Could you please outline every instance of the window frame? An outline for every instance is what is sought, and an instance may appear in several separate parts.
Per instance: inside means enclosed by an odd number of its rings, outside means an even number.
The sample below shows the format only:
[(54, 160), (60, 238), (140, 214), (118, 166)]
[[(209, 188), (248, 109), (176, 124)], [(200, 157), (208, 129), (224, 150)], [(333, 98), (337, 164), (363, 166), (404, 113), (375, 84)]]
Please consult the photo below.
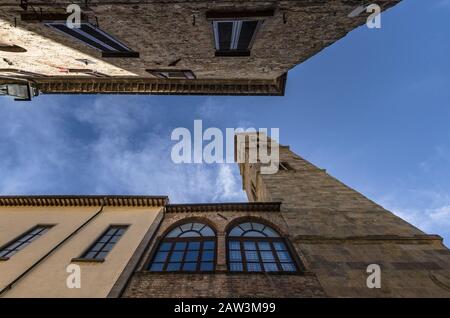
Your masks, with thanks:
[[(178, 222), (165, 231), (155, 242), (147, 261), (142, 268), (146, 273), (153, 274), (211, 274), (216, 273), (217, 269), (218, 247), (218, 241), (217, 232), (214, 227), (202, 220), (191, 220), (184, 222)], [(190, 242), (200, 242), (199, 255), (196, 264), (197, 262), (196, 271), (186, 271), (182, 270), (183, 264), (184, 266), (187, 248), (182, 251), (184, 251), (183, 256), (180, 262), (181, 265), (180, 270), (172, 271), (167, 271), (167, 267), (170, 262), (170, 258), (174, 250), (175, 243), (186, 242), (187, 244)], [(210, 227), (214, 234), (214, 236), (184, 237), (167, 237), (168, 234), (172, 232), (176, 228), (190, 223), (200, 223)], [(201, 255), (204, 250), (203, 245), (205, 241), (214, 241), (214, 256), (212, 261), (213, 265), (213, 269), (209, 271), (200, 270), (201, 264)], [(160, 250), (161, 244), (168, 242), (173, 244), (168, 251), (168, 254), (164, 262), (155, 262), (158, 263), (163, 263), (163, 269), (159, 271), (153, 271), (150, 269), (154, 262), (155, 257)]]
[[(242, 11), (206, 12), (206, 19), (211, 23), (212, 35), (212, 42), (215, 49), (215, 57), (241, 57), (250, 56), (250, 53), (257, 36), (266, 20), (274, 16), (274, 9), (266, 9), (268, 10), (250, 11)], [(251, 39), (246, 50), (228, 49), (229, 50), (221, 49), (220, 50), (218, 28), (218, 23), (225, 22), (233, 23), (232, 32), (232, 36), (235, 35), (230, 44), (235, 43), (237, 44), (241, 35), (240, 31), (243, 23), (247, 21), (256, 21), (257, 23)], [(239, 36), (236, 36), (236, 27), (239, 31)]]
[[(46, 233), (43, 234), (45, 234), (52, 228), (57, 224), (37, 224), (26, 231), (17, 236), (1, 246), (0, 247), (0, 251), (4, 251), (7, 247), (18, 242), (21, 239), (29, 235), (35, 230), (38, 228), (42, 228), (47, 229)], [(0, 261), (6, 261), (24, 249), (24, 248), (21, 249), (16, 251), (13, 255), (9, 256), (2, 256), (0, 257)], [(35, 239), (27, 244), (28, 245), (35, 241)], [(18, 245), (22, 247), (23, 244)], [(40, 237), (44, 235), (39, 235)], [(33, 235), (36, 236), (38, 235)]]
[[(254, 20), (248, 19), (242, 20), (237, 19), (233, 20), (229, 20), (221, 21), (217, 20), (213, 21), (214, 42), (215, 50), (215, 57), (224, 56), (249, 56), (257, 34), (259, 31), (264, 21), (264, 20)], [(243, 22), (251, 22), (256, 21), (257, 23), (251, 39), (248, 44), (247, 49), (243, 50), (236, 49), (238, 44), (241, 34), (241, 30)], [(226, 50), (220, 48), (219, 39), (219, 30), (218, 23), (233, 23), (232, 32), (230, 44), (231, 48)]]
[[(305, 269), (301, 262), (299, 257), (295, 252), (291, 243), (272, 226), (259, 220), (243, 220), (230, 226), (227, 232), (225, 241), (227, 272), (231, 274), (258, 274), (281, 275), (302, 275)], [(274, 257), (275, 261), (269, 263), (275, 263), (277, 267), (278, 271), (266, 271), (264, 268), (264, 264), (259, 246), (256, 247), (256, 251), (258, 255), (258, 262), (248, 262), (245, 253), (244, 242), (266, 242), (270, 244), (272, 254)], [(258, 223), (270, 228), (273, 231), (278, 234), (278, 237), (263, 237), (231, 236), (229, 235), (234, 228), (244, 223)], [(273, 245), (277, 242), (283, 243), (286, 247), (286, 250), (291, 258), (291, 262), (282, 262), (279, 258), (277, 251)], [(230, 245), (230, 241), (238, 241), (240, 246), (241, 262), (231, 261), (230, 252), (231, 252)], [(249, 271), (247, 267), (247, 263), (258, 263), (261, 269), (260, 271)], [(282, 270), (282, 263), (291, 263), (295, 266), (295, 271), (286, 271)], [(231, 270), (231, 263), (242, 263), (242, 271), (235, 271)]]
[[(130, 48), (125, 44), (99, 27), (87, 21), (87, 20), (81, 21), (81, 25), (86, 25), (93, 29), (98, 33), (114, 43), (116, 45), (122, 48), (123, 50), (118, 50), (97, 38), (97, 37), (90, 35), (87, 36), (79, 32), (78, 32), (76, 28), (70, 30), (72, 30), (79, 35), (79, 37), (61, 30), (54, 26), (63, 26), (67, 27), (65, 20), (43, 20), (43, 24), (56, 32), (72, 39), (78, 42), (88, 46), (93, 49), (101, 52), (103, 58), (139, 58), (139, 53), (135, 51)], [(83, 37), (88, 39), (95, 43), (104, 48), (110, 47), (114, 50), (105, 50), (95, 46), (87, 42), (82, 39)]]
[[(111, 224), (98, 236), (96, 238), (81, 254), (80, 256), (72, 259), (72, 262), (103, 262), (105, 261), (107, 256), (111, 253), (114, 248), (119, 242), (125, 234), (128, 229), (130, 225), (128, 224)], [(104, 258), (87, 258), (86, 256), (99, 242), (108, 232), (108, 231), (113, 228), (123, 229), (125, 230), (124, 232), (116, 242), (114, 242), (114, 246), (107, 253)], [(109, 241), (108, 241), (103, 245), (105, 246), (107, 245)], [(101, 250), (96, 254), (98, 255), (101, 251)]]
[[(177, 69), (147, 69), (146, 71), (157, 78), (171, 80), (192, 80), (196, 79), (196, 77), (193, 71), (185, 69), (181, 70)], [(182, 73), (184, 74), (184, 78), (178, 77), (174, 77), (166, 76), (162, 73), (169, 73), (171, 72), (177, 72)]]

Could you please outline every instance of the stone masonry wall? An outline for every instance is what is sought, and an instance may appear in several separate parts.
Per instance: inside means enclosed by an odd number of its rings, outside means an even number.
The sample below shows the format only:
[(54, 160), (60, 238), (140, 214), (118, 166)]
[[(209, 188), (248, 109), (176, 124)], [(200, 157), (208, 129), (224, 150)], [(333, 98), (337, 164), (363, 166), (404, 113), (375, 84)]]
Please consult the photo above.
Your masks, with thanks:
[[(281, 146), (280, 151), (280, 161), (288, 163), (293, 169), (270, 175), (261, 175), (259, 164), (241, 164), (240, 168), (244, 181), (243, 185), (250, 200), (263, 201), (281, 201), (282, 216), (288, 226), (289, 235), (298, 252), (302, 254), (311, 271), (315, 273), (328, 296), (347, 297), (450, 297), (450, 250), (443, 245), (440, 236), (428, 235), (327, 174), (325, 170), (320, 169), (289, 150), (289, 147)], [(381, 265), (382, 289), (369, 289), (366, 285), (367, 274), (366, 269), (369, 264)], [(252, 195), (252, 182), (256, 188), (257, 198)]]
[[(356, 0), (249, 1), (232, 0), (224, 1), (134, 1), (128, 4), (124, 1), (106, 0), (90, 0), (88, 8), (84, 6), (85, 0), (35, 0), (30, 2), (36, 11), (64, 13), (68, 4), (79, 4), (90, 21), (140, 54), (140, 58), (102, 58), (99, 51), (47, 27), (42, 23), (21, 21), (20, 14), (24, 12), (19, 6), (20, 0), (0, 0), (0, 38), (3, 43), (16, 44), (29, 51), (24, 53), (13, 53), (0, 51), (0, 56), (9, 60), (12, 64), (7, 63), (0, 59), (0, 68), (10, 68), (47, 75), (66, 75), (61, 69), (78, 68), (89, 68), (111, 76), (130, 76), (153, 77), (145, 70), (162, 68), (179, 69), (191, 69), (199, 79), (275, 79), (344, 36), (365, 21), (365, 13), (356, 18), (349, 18), (348, 14), (361, 2)], [(215, 57), (211, 23), (206, 20), (206, 12), (211, 10), (222, 11), (252, 11), (266, 9), (274, 9), (274, 16), (267, 19), (258, 33), (249, 57)], [(381, 0), (376, 1), (385, 9), (397, 3), (399, 0)], [(87, 66), (75, 59), (88, 59), (96, 62)], [(27, 12), (33, 12), (30, 6)], [(176, 61), (176, 65), (169, 66)]]

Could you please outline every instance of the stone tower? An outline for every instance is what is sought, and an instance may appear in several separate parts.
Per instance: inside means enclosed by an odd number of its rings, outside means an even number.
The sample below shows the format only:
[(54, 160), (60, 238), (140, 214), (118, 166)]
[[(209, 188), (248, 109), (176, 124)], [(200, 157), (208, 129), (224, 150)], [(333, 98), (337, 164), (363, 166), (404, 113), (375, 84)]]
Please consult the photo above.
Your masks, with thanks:
[[(239, 163), (244, 188), (250, 201), (281, 201), (281, 214), (288, 227), (288, 236), (302, 260), (307, 270), (313, 272), (317, 277), (327, 296), (336, 297), (360, 296), (365, 297), (450, 297), (450, 250), (443, 245), (442, 238), (436, 235), (428, 235), (342, 183), (327, 173), (291, 151), (288, 146), (279, 145), (280, 164), (278, 173), (272, 174), (261, 174), (261, 163)], [(371, 264), (378, 264), (381, 270), (381, 288), (368, 288), (366, 283), (369, 275), (366, 268)], [(247, 158), (250, 148), (265, 145), (258, 139), (258, 143), (251, 143), (237, 140), (237, 145)]]

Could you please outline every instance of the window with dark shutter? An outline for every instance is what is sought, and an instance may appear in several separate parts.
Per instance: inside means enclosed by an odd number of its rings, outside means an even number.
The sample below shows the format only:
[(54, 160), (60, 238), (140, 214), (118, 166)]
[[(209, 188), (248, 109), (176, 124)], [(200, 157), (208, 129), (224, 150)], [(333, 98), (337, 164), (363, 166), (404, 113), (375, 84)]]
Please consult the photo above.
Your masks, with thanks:
[(93, 48), (100, 50), (102, 53), (102, 57), (139, 57), (139, 53), (133, 51), (121, 42), (94, 25), (88, 22), (82, 22), (79, 28), (69, 28), (65, 21), (58, 21), (54, 22), (47, 22), (45, 25), (80, 41)]
[(233, 55), (238, 56), (246, 56), (250, 54), (250, 50), (254, 40), (256, 32), (263, 21), (252, 20), (246, 21), (239, 20), (235, 21), (214, 21), (213, 23), (215, 43), (216, 55), (219, 56)]
[(216, 52), (216, 56), (250, 56), (250, 51), (259, 29), (267, 18), (273, 16), (274, 12), (273, 10), (263, 10), (265, 11), (247, 12), (208, 12), (206, 15), (207, 19), (211, 21), (214, 35), (214, 43)]

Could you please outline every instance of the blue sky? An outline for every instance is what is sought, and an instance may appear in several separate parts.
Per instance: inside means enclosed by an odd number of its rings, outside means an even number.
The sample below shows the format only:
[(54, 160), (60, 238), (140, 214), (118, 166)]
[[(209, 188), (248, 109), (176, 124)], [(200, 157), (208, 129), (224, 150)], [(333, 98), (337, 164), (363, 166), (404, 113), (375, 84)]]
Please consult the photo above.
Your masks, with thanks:
[(204, 127), (255, 127), (280, 128), (280, 141), (296, 152), (347, 184), (425, 231), (442, 235), (448, 246), (450, 237), (450, 47), (448, 18), (450, 13), (450, 0), (404, 0), (400, 5), (382, 15), (382, 30), (372, 30), (363, 26), (301, 65), (290, 71), (285, 97), (206, 97), (182, 96), (40, 96), (30, 103), (17, 103), (5, 98), (0, 98), (0, 194), (133, 194), (170, 195), (171, 202), (246, 201), (236, 165), (176, 165), (171, 162), (170, 151), (175, 142), (170, 140), (171, 131), (177, 127), (192, 128), (194, 119), (202, 119)]

